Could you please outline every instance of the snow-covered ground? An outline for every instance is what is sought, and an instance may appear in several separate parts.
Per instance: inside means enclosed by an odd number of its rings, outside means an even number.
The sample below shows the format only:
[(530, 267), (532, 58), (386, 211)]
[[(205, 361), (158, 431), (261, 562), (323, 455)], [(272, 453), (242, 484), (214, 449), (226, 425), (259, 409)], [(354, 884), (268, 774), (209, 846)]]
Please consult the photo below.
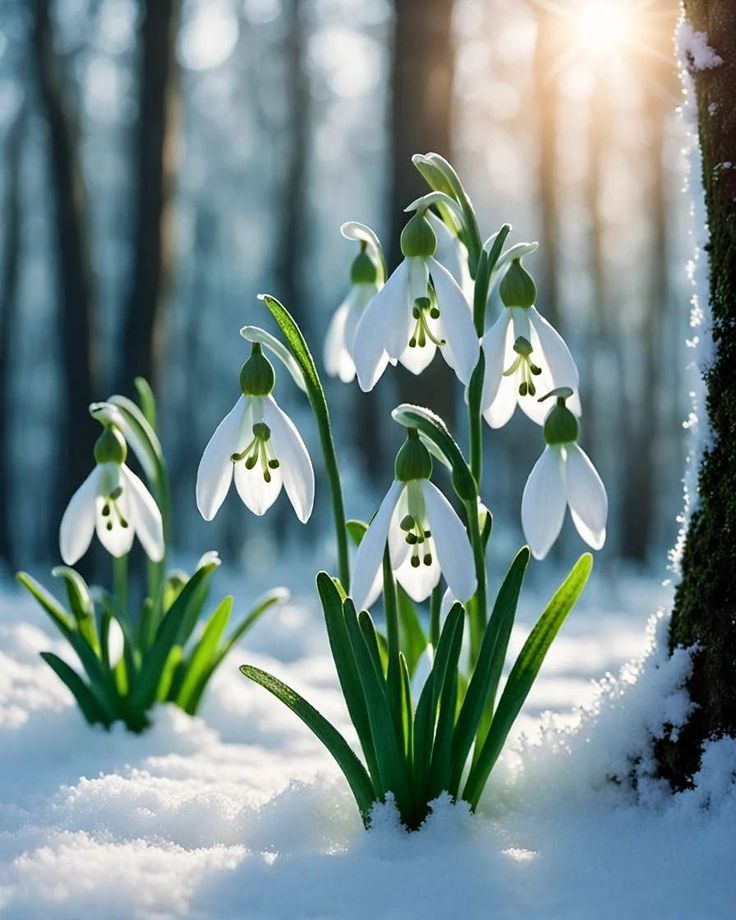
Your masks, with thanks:
[[(736, 745), (725, 741), (710, 748), (696, 789), (672, 799), (650, 775), (649, 734), (686, 716), (687, 700), (678, 690), (689, 665), (684, 653), (667, 662), (655, 649), (641, 668), (626, 666), (619, 677), (592, 683), (644, 654), (648, 644), (647, 619), (669, 596), (655, 579), (594, 577), (586, 597), (553, 648), (519, 725), (530, 738), (516, 737), (494, 774), (479, 817), (441, 800), (420, 833), (403, 834), (388, 805), (376, 811), (373, 830), (364, 833), (347, 788), (327, 754), (294, 717), (264, 691), (240, 678), (236, 665), (248, 660), (282, 676), (349, 732), (314, 600), (307, 595), (262, 621), (215, 677), (200, 719), (190, 719), (171, 706), (160, 709), (153, 730), (141, 737), (86, 728), (62, 685), (37, 655), (42, 649), (65, 651), (28, 600), (6, 589), (0, 609), (0, 916), (12, 918), (330, 918), (419, 918), (461, 916), (469, 918), (724, 918), (736, 915), (736, 878), (733, 869), (736, 817)], [(537, 605), (527, 602), (513, 641), (519, 648)]]

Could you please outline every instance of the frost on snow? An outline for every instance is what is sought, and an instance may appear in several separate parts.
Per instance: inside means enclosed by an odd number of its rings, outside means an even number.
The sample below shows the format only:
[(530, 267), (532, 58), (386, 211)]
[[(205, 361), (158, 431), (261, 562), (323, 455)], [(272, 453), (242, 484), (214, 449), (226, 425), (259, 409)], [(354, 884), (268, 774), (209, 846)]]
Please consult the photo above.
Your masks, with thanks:
[[(525, 713), (526, 740), (517, 738), (498, 765), (477, 819), (442, 796), (419, 833), (405, 835), (390, 804), (375, 808), (371, 832), (362, 831), (351, 796), (328, 755), (271, 697), (246, 684), (236, 670), (243, 659), (267, 667), (316, 700), (317, 707), (346, 731), (347, 720), (327, 647), (315, 643), (314, 613), (294, 603), (257, 626), (245, 652), (235, 652), (216, 676), (199, 720), (168, 706), (158, 709), (153, 730), (142, 736), (88, 729), (61, 683), (38, 658), (39, 649), (62, 647), (41, 628), (40, 616), (13, 598), (0, 598), (0, 916), (11, 918), (196, 918), (366, 918), (451, 916), (508, 918), (731, 917), (736, 885), (730, 866), (736, 813), (736, 742), (711, 743), (692, 790), (671, 798), (653, 772), (652, 737), (675, 731), (687, 718), (690, 703), (682, 690), (691, 662), (684, 650), (669, 659), (662, 641), (666, 620), (655, 619), (644, 656), (593, 686), (589, 676), (619, 670), (623, 661), (641, 651), (642, 620), (606, 607), (608, 588), (596, 585), (552, 650)], [(635, 611), (656, 605), (650, 584), (637, 582), (625, 590), (620, 608)], [(511, 637), (517, 651), (528, 630), (528, 620)], [(587, 697), (587, 705), (575, 715), (572, 702)], [(560, 714), (541, 715), (550, 706)]]
[(709, 44), (707, 33), (703, 31), (696, 31), (683, 15), (677, 31), (677, 46), (678, 56), (683, 66), (690, 72), (701, 71), (715, 68), (723, 64), (723, 60)]

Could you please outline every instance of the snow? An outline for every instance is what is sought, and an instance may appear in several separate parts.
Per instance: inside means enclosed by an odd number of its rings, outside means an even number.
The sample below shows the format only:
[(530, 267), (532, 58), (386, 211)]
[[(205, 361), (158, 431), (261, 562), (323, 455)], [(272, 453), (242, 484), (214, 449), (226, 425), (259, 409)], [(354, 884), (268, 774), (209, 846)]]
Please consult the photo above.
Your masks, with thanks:
[[(690, 708), (682, 687), (691, 663), (686, 651), (668, 658), (661, 647), (667, 617), (658, 613), (645, 630), (646, 613), (669, 599), (653, 579), (598, 577), (549, 656), (511, 747), (500, 761), (477, 817), (441, 798), (420, 833), (404, 834), (389, 804), (376, 809), (372, 831), (363, 831), (347, 787), (324, 750), (289, 712), (238, 674), (237, 665), (247, 660), (272, 670), (302, 691), (351, 736), (313, 597), (303, 597), (263, 620), (215, 677), (201, 717), (192, 720), (171, 706), (159, 708), (152, 731), (142, 736), (88, 729), (65, 690), (37, 655), (42, 648), (64, 651), (30, 603), (15, 593), (0, 596), (0, 916), (11, 918), (76, 918), (90, 914), (112, 918), (421, 918), (449, 916), (461, 909), (467, 918), (730, 917), (736, 897), (731, 855), (736, 814), (736, 741), (711, 743), (692, 791), (670, 797), (653, 774), (651, 738), (681, 726)], [(526, 596), (511, 644), (518, 650), (541, 599)]]
[(681, 21), (678, 27), (677, 38), (677, 48), (678, 56), (683, 65), (691, 72), (701, 71), (715, 68), (723, 64), (723, 60), (709, 44), (707, 32), (697, 30), (688, 22), (683, 13)]

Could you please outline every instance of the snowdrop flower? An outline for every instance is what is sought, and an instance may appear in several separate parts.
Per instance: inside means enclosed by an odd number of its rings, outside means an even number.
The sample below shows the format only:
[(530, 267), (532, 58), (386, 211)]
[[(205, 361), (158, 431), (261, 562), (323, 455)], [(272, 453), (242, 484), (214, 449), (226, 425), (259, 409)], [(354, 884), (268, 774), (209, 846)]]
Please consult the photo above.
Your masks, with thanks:
[(437, 236), (422, 212), (417, 212), (408, 222), (401, 234), (401, 248), (405, 257), (365, 310), (356, 330), (353, 354), (359, 382), (364, 391), (372, 390), (389, 362), (395, 364), (399, 361), (414, 374), (419, 374), (429, 365), (438, 347), (461, 382), (467, 386), (478, 360), (479, 346), (470, 307), (459, 285), (449, 272), (434, 256), (437, 246)]
[(351, 593), (357, 609), (368, 609), (380, 594), (383, 556), (387, 541), (394, 575), (405, 590), (417, 603), (425, 600), (443, 575), (455, 597), (466, 602), (476, 591), (476, 579), (472, 552), (464, 526), (448, 501), (429, 479), (432, 469), (431, 456), (414, 429), (409, 429), (407, 440), (396, 457), (396, 477), (363, 538), (356, 557)]
[(566, 508), (569, 504), (573, 521), (581, 537), (594, 549), (599, 550), (605, 542), (607, 515), (607, 494), (599, 475), (588, 457), (577, 443), (579, 428), (578, 420), (565, 404), (572, 394), (568, 388), (559, 388), (546, 396), (556, 396), (556, 404), (546, 418), (544, 425), (544, 435), (547, 446), (530, 473), (522, 497), (521, 517), (525, 536), (536, 559), (544, 559), (561, 530)]
[(353, 358), (353, 350), (357, 328), (364, 311), (379, 289), (376, 266), (366, 251), (366, 243), (362, 241), (360, 254), (354, 259), (351, 269), (351, 288), (346, 298), (336, 310), (329, 325), (324, 348), (324, 361), (327, 372), (330, 376), (338, 376), (343, 383), (349, 383), (355, 378), (355, 366)]
[(499, 428), (506, 424), (513, 414), (517, 404), (537, 424), (543, 424), (546, 410), (535, 397), (537, 392), (546, 393), (558, 387), (567, 387), (574, 391), (569, 408), (578, 416), (581, 411), (577, 392), (579, 380), (577, 367), (564, 340), (534, 307), (536, 287), (531, 276), (523, 267), (520, 259), (514, 259), (498, 288), (505, 308), (499, 318), (483, 337), (482, 344), (485, 360), (485, 374), (481, 405), (485, 419), (492, 428)]
[(260, 343), (254, 342), (250, 357), (241, 368), (240, 381), (242, 395), (214, 432), (202, 456), (197, 474), (196, 491), (197, 506), (205, 520), (211, 520), (220, 508), (234, 479), (237, 491), (244, 504), (257, 515), (263, 515), (276, 500), (283, 486), (298, 518), (303, 523), (310, 518), (314, 497), (314, 473), (307, 449), (293, 422), (279, 407), (271, 395), (275, 381), (274, 368), (263, 354)]
[(162, 520), (158, 506), (141, 480), (126, 465), (127, 445), (120, 431), (114, 425), (107, 425), (94, 446), (96, 466), (71, 498), (62, 519), (60, 529), (60, 553), (66, 565), (74, 565), (86, 552), (96, 531), (99, 541), (112, 556), (119, 557), (129, 553), (136, 535), (150, 559), (155, 562), (163, 560), (165, 549)]

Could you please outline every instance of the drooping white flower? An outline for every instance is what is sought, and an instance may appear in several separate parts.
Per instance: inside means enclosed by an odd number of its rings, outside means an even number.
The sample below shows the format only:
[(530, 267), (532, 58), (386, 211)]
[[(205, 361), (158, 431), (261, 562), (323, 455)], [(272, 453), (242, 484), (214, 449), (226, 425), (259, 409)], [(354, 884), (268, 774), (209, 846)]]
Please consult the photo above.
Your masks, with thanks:
[(601, 549), (605, 542), (608, 504), (605, 486), (587, 455), (577, 444), (578, 421), (565, 404), (568, 390), (556, 390), (557, 401), (544, 423), (544, 434), (547, 445), (528, 478), (522, 497), (521, 517), (525, 536), (536, 559), (544, 559), (560, 533), (567, 505), (579, 535), (594, 549)]
[(427, 218), (437, 238), (437, 246), (434, 258), (447, 269), (460, 287), (469, 303), (472, 303), (473, 283), (469, 268), (468, 253), (464, 243), (447, 226), (440, 218), (431, 211), (427, 211)]
[(165, 550), (162, 519), (158, 506), (142, 481), (125, 464), (127, 446), (121, 433), (113, 426), (107, 426), (95, 445), (96, 466), (73, 495), (64, 513), (60, 528), (60, 553), (66, 565), (74, 565), (86, 552), (96, 531), (98, 538), (107, 551), (116, 558), (129, 553), (136, 535), (150, 559), (155, 562), (162, 561)]
[(376, 266), (366, 251), (366, 244), (361, 242), (361, 251), (353, 262), (351, 269), (351, 288), (346, 297), (334, 313), (328, 328), (324, 349), (324, 361), (327, 372), (330, 376), (338, 376), (343, 383), (350, 383), (355, 378), (355, 366), (353, 356), (353, 350), (357, 328), (364, 311), (379, 289)]
[(276, 500), (283, 486), (298, 518), (304, 523), (311, 515), (314, 497), (314, 473), (307, 449), (293, 422), (280, 408), (271, 395), (275, 380), (272, 366), (262, 353), (259, 343), (254, 343), (251, 356), (243, 366), (240, 375), (242, 395), (214, 432), (202, 456), (197, 474), (196, 491), (197, 506), (205, 520), (211, 520), (220, 508), (234, 479), (237, 492), (246, 506), (257, 515), (263, 515)]
[(569, 403), (570, 410), (580, 416), (580, 404), (578, 395), (579, 375), (573, 358), (563, 339), (535, 308), (536, 288), (533, 280), (523, 267), (519, 259), (514, 259), (500, 285), (500, 295), (505, 306), (500, 317), (484, 334), (482, 344), (485, 361), (484, 382), (481, 405), (485, 419), (492, 428), (500, 428), (509, 421), (517, 405), (537, 424), (542, 424), (547, 410), (535, 397), (537, 393), (546, 393), (558, 387), (567, 387), (574, 391)]
[(356, 330), (353, 355), (360, 385), (365, 392), (373, 388), (388, 364), (400, 362), (413, 373), (419, 374), (426, 368), (439, 348), (445, 360), (463, 384), (467, 386), (479, 357), (479, 341), (474, 327), (470, 305), (457, 282), (450, 273), (434, 256), (437, 245), (435, 233), (423, 214), (417, 213), (408, 222), (401, 236), (403, 260), (365, 310)]
[(455, 597), (464, 602), (472, 596), (476, 588), (476, 577), (472, 552), (464, 526), (448, 501), (430, 480), (432, 466), (430, 454), (415, 433), (410, 430), (408, 439), (397, 456), (395, 480), (388, 491), (361, 542), (356, 558), (350, 593), (358, 609), (368, 609), (381, 592), (383, 555), (387, 544), (394, 576), (413, 600), (419, 602), (425, 600), (443, 576)]

